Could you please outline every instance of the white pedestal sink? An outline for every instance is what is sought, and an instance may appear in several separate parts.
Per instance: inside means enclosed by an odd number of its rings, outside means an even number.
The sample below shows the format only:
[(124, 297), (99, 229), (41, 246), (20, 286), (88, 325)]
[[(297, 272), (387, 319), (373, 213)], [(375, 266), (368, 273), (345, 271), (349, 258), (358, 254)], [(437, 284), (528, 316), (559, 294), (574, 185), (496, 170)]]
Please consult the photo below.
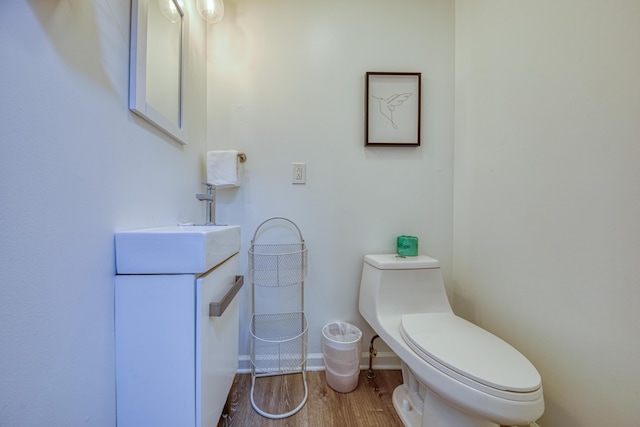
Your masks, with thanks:
[(240, 247), (240, 226), (202, 226), (184, 225), (141, 229), (116, 233), (115, 238), (117, 274), (163, 274), (204, 273), (239, 251)]

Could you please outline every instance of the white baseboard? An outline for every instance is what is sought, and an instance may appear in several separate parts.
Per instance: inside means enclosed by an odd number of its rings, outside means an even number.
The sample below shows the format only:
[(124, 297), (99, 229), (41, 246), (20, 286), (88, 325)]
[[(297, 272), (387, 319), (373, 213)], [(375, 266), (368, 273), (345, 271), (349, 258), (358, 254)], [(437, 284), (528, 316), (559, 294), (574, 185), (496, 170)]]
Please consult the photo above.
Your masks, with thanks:
[[(378, 352), (377, 356), (373, 359), (372, 366), (373, 370), (397, 370), (401, 369), (401, 360), (392, 352)], [(310, 353), (307, 358), (307, 371), (321, 371), (325, 370), (325, 367), (322, 353)], [(238, 374), (246, 374), (251, 372), (251, 359), (249, 355), (240, 355), (239, 360)], [(360, 359), (360, 364), (361, 370), (365, 370), (369, 369), (369, 353), (362, 353)]]

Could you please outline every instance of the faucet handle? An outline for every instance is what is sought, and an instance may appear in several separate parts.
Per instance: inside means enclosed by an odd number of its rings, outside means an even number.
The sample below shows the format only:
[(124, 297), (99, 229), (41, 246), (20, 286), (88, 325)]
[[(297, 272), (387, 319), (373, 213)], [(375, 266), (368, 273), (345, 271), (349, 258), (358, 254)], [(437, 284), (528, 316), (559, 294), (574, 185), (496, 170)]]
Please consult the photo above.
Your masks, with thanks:
[(202, 184), (206, 186), (207, 192), (206, 190), (206, 194), (196, 194), (197, 199), (203, 201), (203, 200), (211, 202), (214, 201), (215, 191), (215, 186), (206, 182), (202, 182)]
[(202, 185), (204, 185), (209, 193), (211, 193), (215, 191), (216, 189), (216, 185), (204, 181), (203, 180)]

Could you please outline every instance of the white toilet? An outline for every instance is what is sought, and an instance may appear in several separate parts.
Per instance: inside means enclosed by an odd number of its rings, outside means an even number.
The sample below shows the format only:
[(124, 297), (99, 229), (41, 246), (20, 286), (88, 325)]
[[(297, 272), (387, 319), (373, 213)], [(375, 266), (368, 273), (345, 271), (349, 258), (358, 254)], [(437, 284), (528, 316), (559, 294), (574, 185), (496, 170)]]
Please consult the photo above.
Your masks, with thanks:
[(469, 427), (518, 426), (527, 425), (538, 419), (544, 411), (544, 401), (540, 375), (532, 364), (514, 348), (499, 338), (454, 314), (448, 301), (438, 260), (425, 256), (403, 258), (391, 255), (365, 255), (360, 289), (359, 310), (366, 321), (402, 361), (403, 384), (397, 387), (393, 394), (394, 407), (405, 425), (409, 427)]

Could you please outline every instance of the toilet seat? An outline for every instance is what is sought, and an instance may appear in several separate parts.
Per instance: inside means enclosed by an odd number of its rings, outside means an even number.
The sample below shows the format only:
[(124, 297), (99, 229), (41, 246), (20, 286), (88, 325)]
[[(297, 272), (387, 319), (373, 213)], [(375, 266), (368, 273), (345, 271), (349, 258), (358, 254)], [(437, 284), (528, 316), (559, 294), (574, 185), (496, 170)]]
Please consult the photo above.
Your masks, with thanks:
[(541, 377), (530, 361), (508, 343), (479, 327), (451, 313), (418, 313), (402, 315), (401, 335), (410, 348), (426, 361), (438, 369), (475, 388), (480, 389), (493, 395), (519, 400), (516, 394), (533, 392), (541, 388)]

